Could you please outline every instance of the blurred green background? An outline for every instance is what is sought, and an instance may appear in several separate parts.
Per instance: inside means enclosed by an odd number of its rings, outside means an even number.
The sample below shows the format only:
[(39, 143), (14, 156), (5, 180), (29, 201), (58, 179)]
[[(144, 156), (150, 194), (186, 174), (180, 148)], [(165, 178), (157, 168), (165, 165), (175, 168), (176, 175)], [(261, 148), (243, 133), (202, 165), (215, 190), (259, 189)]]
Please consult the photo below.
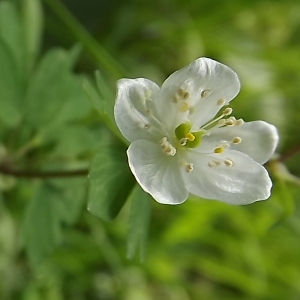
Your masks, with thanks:
[[(300, 141), (300, 2), (295, 0), (276, 1), (248, 0), (184, 0), (121, 1), (113, 0), (0, 0), (0, 251), (0, 300), (47, 300), (98, 300), (141, 300), (164, 299), (169, 300), (228, 299), (265, 300), (300, 299), (300, 181), (296, 176), (300, 176), (300, 157), (298, 153)], [(112, 112), (116, 79), (123, 77), (146, 77), (160, 84), (171, 73), (201, 56), (210, 57), (228, 65), (237, 72), (242, 83), (241, 92), (232, 104), (237, 118), (241, 117), (247, 121), (262, 119), (277, 126), (280, 136), (280, 143), (277, 152), (281, 154), (296, 150), (294, 155), (288, 155), (268, 165), (274, 184), (272, 196), (269, 200), (242, 207), (193, 198), (178, 206), (164, 206), (151, 201), (136, 188), (131, 192), (133, 181), (127, 167), (125, 153), (126, 147), (121, 141), (112, 119)], [(93, 170), (88, 194), (88, 181), (85, 174), (92, 161), (107, 161), (111, 164)], [(82, 176), (42, 176), (48, 172), (75, 172), (80, 170)], [(114, 179), (106, 167), (121, 170)], [(129, 194), (129, 198), (122, 210), (118, 213)], [(102, 188), (94, 193), (95, 185)], [(89, 200), (91, 214), (86, 208)], [(118, 214), (112, 222), (105, 222)], [(140, 197), (142, 204), (135, 205)]]

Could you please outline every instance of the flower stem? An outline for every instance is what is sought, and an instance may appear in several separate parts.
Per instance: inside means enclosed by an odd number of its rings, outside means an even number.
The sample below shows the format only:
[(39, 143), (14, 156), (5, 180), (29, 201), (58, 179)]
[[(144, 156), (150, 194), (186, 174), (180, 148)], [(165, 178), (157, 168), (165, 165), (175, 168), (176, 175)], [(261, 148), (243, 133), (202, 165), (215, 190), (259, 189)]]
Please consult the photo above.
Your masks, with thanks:
[(126, 72), (109, 53), (105, 48), (100, 45), (100, 44), (81, 24), (66, 8), (60, 1), (56, 0), (43, 0), (50, 8), (54, 13), (73, 35), (86, 49), (94, 58), (96, 60), (100, 67), (104, 69), (115, 79), (126, 76)]

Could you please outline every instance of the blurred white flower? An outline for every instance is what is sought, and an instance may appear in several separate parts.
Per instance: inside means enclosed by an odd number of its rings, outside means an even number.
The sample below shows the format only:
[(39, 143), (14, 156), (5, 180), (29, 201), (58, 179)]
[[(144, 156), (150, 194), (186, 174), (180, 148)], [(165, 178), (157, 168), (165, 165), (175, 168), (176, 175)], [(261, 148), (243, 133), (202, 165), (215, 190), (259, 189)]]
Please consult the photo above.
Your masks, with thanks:
[[(118, 88), (114, 112), (117, 125), (122, 133), (131, 143), (127, 151), (130, 169), (141, 187), (157, 201), (166, 204), (178, 204), (184, 202), (188, 197), (189, 193), (204, 198), (214, 199), (233, 204), (248, 204), (258, 200), (263, 200), (269, 197), (272, 183), (266, 170), (262, 165), (272, 156), (278, 141), (277, 131), (274, 126), (262, 121), (244, 123), (242, 119), (237, 120), (231, 115), (232, 109), (228, 107), (224, 108), (238, 94), (240, 87), (239, 80), (235, 72), (225, 65), (207, 58), (199, 58), (191, 64), (169, 76), (160, 89), (154, 82), (143, 78), (133, 79), (122, 79), (118, 81)], [(221, 110), (219, 117), (215, 115)]]

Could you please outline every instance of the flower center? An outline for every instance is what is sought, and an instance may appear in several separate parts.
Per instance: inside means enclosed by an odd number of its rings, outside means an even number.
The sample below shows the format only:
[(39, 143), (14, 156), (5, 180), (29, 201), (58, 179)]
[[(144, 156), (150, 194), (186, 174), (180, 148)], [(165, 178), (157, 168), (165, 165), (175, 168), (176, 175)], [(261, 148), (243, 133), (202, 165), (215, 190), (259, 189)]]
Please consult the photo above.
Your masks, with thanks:
[(202, 131), (194, 132), (190, 132), (191, 128), (191, 124), (189, 123), (182, 123), (175, 129), (175, 133), (177, 140), (178, 138), (179, 143), (181, 146), (189, 148), (193, 148), (198, 147), (201, 143), (203, 133)]
[[(175, 134), (178, 141), (178, 147), (195, 148), (201, 145), (202, 139), (203, 137), (208, 136), (216, 129), (222, 127), (240, 126), (245, 122), (241, 119), (237, 120), (233, 116), (229, 117), (232, 112), (232, 108), (226, 108), (219, 117), (214, 119), (202, 127), (201, 127), (199, 131), (191, 131), (192, 125), (190, 122), (180, 124), (175, 130)], [(225, 158), (217, 155), (224, 153), (224, 151), (232, 145), (240, 144), (242, 141), (241, 137), (237, 136), (230, 141), (223, 141), (216, 147), (210, 151), (205, 154), (216, 154), (216, 157), (212, 160), (207, 163), (210, 168), (219, 166), (224, 165), (227, 167), (232, 167), (234, 164), (233, 160), (229, 158)], [(186, 172), (189, 173), (193, 170), (193, 164), (189, 162), (183, 162), (180, 164), (184, 167)]]

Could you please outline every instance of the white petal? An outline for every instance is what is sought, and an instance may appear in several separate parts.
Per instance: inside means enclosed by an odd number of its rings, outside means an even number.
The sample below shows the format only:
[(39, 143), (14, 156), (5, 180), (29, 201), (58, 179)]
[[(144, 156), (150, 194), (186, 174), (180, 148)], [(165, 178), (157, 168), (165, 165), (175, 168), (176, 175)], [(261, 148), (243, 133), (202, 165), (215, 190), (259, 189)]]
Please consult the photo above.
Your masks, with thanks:
[[(182, 172), (186, 187), (190, 193), (200, 197), (218, 200), (232, 204), (240, 205), (249, 204), (258, 200), (266, 200), (270, 195), (270, 191), (272, 183), (267, 172), (264, 167), (254, 161), (248, 156), (240, 152), (228, 150), (223, 154), (216, 154), (210, 156), (191, 151), (187, 154), (187, 158), (190, 163), (193, 163), (193, 171), (190, 173), (186, 173)], [(220, 161), (227, 159), (231, 159), (234, 165), (228, 168), (223, 162), (220, 166), (209, 167), (208, 163), (215, 159), (220, 159)]]
[(245, 153), (258, 163), (263, 164), (270, 159), (275, 150), (278, 143), (278, 135), (276, 127), (270, 124), (263, 121), (254, 121), (245, 123), (241, 126), (225, 127), (216, 129), (212, 132), (210, 136), (203, 138), (201, 147), (198, 149), (213, 149), (219, 145), (222, 141), (226, 141), (230, 142), (235, 137), (239, 137), (243, 140), (240, 144), (232, 145), (231, 144), (230, 149), (239, 151)]
[(159, 87), (153, 82), (149, 80), (141, 78), (136, 79), (122, 79), (117, 82), (117, 93), (114, 111), (114, 113), (117, 125), (124, 136), (130, 141), (132, 141), (143, 138), (150, 139), (156, 137), (161, 138), (160, 127), (153, 116), (155, 112), (153, 105), (153, 98), (156, 98), (159, 92)]
[[(164, 83), (161, 89), (159, 97), (155, 102), (158, 114), (160, 114), (162, 120), (168, 111), (168, 117), (163, 121), (169, 130), (186, 121), (187, 118), (190, 119), (193, 125), (193, 129), (198, 130), (199, 127), (211, 120), (217, 113), (221, 107), (227, 104), (238, 94), (240, 87), (240, 82), (235, 72), (228, 67), (216, 61), (206, 58), (199, 58), (189, 65), (182, 69), (177, 71), (169, 76)], [(186, 100), (178, 96), (179, 88), (188, 93)], [(184, 112), (179, 111), (183, 103), (187, 103), (190, 109)], [(220, 99), (224, 99), (224, 103), (220, 105), (217, 104)], [(178, 98), (177, 103), (174, 103), (174, 97)]]
[(157, 202), (165, 204), (179, 204), (185, 201), (188, 196), (188, 192), (185, 187), (178, 164), (177, 157), (167, 156), (161, 151), (160, 145), (144, 140), (137, 140), (132, 143), (128, 149), (127, 154), (128, 154), (129, 164), (130, 168), (136, 179), (143, 189), (153, 197)]

